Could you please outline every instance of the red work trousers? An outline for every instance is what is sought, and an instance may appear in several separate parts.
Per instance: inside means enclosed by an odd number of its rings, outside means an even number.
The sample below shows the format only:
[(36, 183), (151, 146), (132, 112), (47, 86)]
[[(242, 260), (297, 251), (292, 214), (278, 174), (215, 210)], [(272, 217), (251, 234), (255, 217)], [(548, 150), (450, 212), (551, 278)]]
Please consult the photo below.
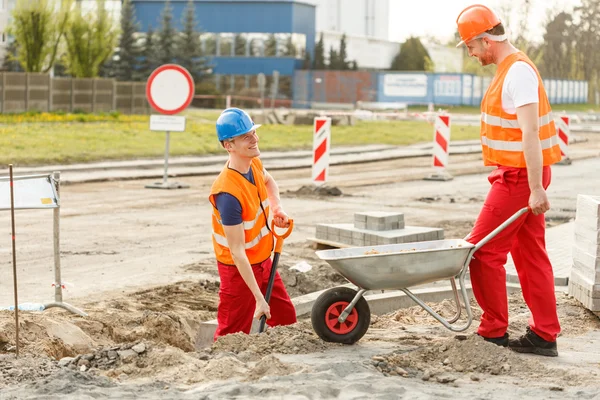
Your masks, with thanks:
[[(534, 332), (547, 341), (555, 341), (560, 329), (556, 305), (553, 270), (545, 246), (545, 219), (543, 214), (537, 215), (528, 212), (496, 236), (475, 253), (470, 265), (470, 277), (475, 297), (483, 312), (478, 332), (481, 336), (491, 338), (504, 336), (508, 326), (508, 306), (506, 286), (506, 271), (504, 267), (510, 252), (517, 270), (524, 299), (532, 313), (528, 323)], [(491, 173), (488, 179), (491, 187), (474, 227), (467, 240), (471, 243), (477, 243), (498, 226), (521, 208), (528, 206), (530, 192), (526, 168), (499, 167)], [(549, 166), (543, 168), (542, 184), (545, 189), (549, 186), (551, 179), (551, 170)]]
[[(222, 264), (217, 262), (220, 279), (219, 302), (217, 314), (218, 326), (213, 339), (232, 333), (242, 332), (249, 334), (251, 330), (253, 318), (256, 306), (256, 302), (252, 293), (244, 281), (236, 266)], [(278, 272), (276, 273), (271, 296), (269, 304), (272, 317), (265, 322), (270, 326), (289, 325), (296, 322), (296, 311)], [(257, 282), (263, 294), (266, 294), (270, 272), (272, 267), (272, 260), (270, 258), (259, 264), (252, 265), (252, 269)]]

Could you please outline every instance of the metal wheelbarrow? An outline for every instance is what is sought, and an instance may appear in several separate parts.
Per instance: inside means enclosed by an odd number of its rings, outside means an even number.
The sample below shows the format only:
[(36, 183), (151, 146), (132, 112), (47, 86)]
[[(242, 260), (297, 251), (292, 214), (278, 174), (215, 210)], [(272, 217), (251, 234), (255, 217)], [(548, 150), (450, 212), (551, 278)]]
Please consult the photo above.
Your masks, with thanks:
[[(311, 321), (314, 330), (321, 339), (336, 343), (351, 344), (361, 339), (367, 331), (370, 324), (370, 308), (363, 294), (369, 290), (401, 290), (448, 329), (457, 332), (464, 331), (471, 325), (473, 318), (468, 295), (465, 285), (465, 276), (474, 253), (513, 222), (531, 209), (526, 207), (521, 209), (476, 244), (469, 243), (463, 239), (455, 239), (347, 248), (317, 251), (318, 257), (327, 262), (346, 279), (358, 287), (358, 291), (345, 287), (337, 287), (327, 290), (318, 297), (311, 310)], [(452, 319), (446, 320), (417, 297), (407, 288), (446, 279), (450, 279), (457, 311)], [(461, 298), (456, 286), (456, 278), (459, 282), (462, 299), (467, 315), (466, 324), (459, 326), (452, 325), (461, 317)]]

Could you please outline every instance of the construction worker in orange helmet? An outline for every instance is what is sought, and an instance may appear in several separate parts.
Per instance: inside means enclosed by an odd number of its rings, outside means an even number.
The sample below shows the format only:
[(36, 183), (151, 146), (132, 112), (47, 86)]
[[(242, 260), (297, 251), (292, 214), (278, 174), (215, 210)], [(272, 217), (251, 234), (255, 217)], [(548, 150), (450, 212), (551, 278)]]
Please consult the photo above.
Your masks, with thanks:
[(212, 238), (220, 279), (219, 302), (217, 313), (218, 326), (213, 340), (228, 334), (240, 332), (250, 333), (253, 315), (256, 320), (265, 314), (268, 326), (289, 325), (296, 322), (296, 311), (278, 272), (276, 272), (269, 304), (265, 299), (272, 263), (271, 254), (275, 243), (268, 224), (270, 212), (277, 227), (289, 227), (289, 219), (282, 207), (276, 182), (263, 166), (259, 158), (258, 136), (257, 131), (259, 127), (244, 110), (230, 107), (221, 113), (216, 124), (217, 138), (228, 153), (229, 159), (212, 186), (209, 199), (213, 207), (212, 222)]
[[(551, 181), (551, 165), (561, 160), (561, 153), (549, 102), (540, 74), (532, 61), (509, 42), (503, 24), (495, 12), (483, 5), (476, 4), (465, 8), (456, 20), (461, 40), (458, 46), (465, 45), (470, 56), (477, 58), (482, 65), (497, 64), (497, 71), (481, 102), (481, 140), (484, 165), (497, 167), (488, 177), (491, 187), (481, 211), (467, 240), (475, 244), (518, 210), (528, 206), (531, 210), (477, 251), (470, 265), (470, 274), (474, 295), (483, 311), (477, 333), (487, 341), (521, 352), (550, 356), (558, 356), (556, 341), (560, 328), (556, 307), (553, 271), (545, 246), (545, 212), (551, 208), (546, 191)], [(530, 309), (531, 315), (526, 333), (518, 339), (508, 339), (508, 308), (505, 265), (509, 251), (514, 261), (525, 301)]]

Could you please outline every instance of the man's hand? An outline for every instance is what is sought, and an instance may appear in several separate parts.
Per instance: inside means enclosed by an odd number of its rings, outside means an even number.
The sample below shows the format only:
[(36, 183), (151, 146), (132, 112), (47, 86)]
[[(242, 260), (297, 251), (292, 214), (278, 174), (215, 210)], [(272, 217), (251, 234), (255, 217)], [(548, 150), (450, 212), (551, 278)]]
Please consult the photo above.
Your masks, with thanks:
[(273, 220), (276, 226), (280, 228), (285, 228), (289, 227), (289, 219), (287, 214), (280, 208), (273, 210)]
[(531, 209), (533, 214), (536, 215), (542, 214), (550, 209), (550, 204), (546, 192), (543, 188), (539, 188), (532, 191), (530, 195), (528, 204)]
[(255, 320), (256, 319), (260, 319), (262, 315), (266, 315), (266, 319), (271, 319), (270, 308), (268, 304), (263, 296), (260, 297), (260, 298), (256, 300), (256, 307), (254, 315)]

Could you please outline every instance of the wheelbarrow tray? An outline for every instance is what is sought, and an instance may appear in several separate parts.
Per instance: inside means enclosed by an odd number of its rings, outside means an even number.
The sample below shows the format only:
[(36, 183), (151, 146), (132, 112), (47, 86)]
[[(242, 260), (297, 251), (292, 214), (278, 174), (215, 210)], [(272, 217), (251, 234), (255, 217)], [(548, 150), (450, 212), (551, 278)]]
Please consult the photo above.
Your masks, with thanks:
[(357, 247), (316, 251), (317, 256), (327, 262), (350, 282), (363, 289), (370, 290), (391, 290), (411, 287), (440, 280), (450, 279), (458, 275), (466, 264), (467, 258), (475, 245), (460, 239), (451, 239), (408, 243)]

